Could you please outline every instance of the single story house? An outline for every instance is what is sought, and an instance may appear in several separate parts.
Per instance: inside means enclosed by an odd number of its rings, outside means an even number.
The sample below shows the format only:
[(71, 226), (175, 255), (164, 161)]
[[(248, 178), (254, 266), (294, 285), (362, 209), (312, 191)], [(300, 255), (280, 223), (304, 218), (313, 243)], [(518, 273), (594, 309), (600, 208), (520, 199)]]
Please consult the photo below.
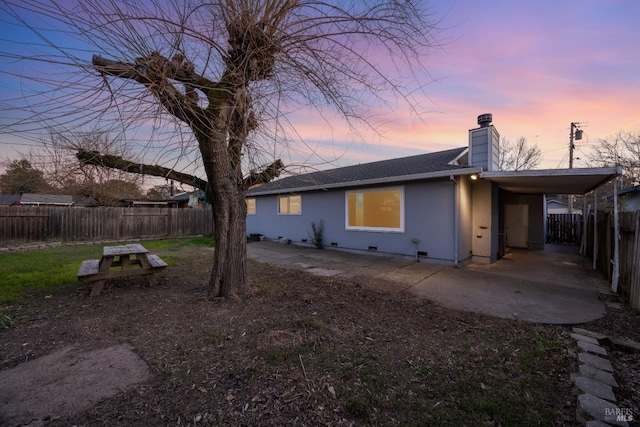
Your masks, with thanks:
[[(640, 210), (640, 185), (629, 187), (617, 191), (618, 200), (620, 211), (625, 212), (632, 212)], [(612, 201), (613, 197), (613, 193), (604, 196), (605, 201)]]
[(205, 208), (209, 207), (207, 200), (207, 196), (203, 190), (199, 189), (191, 192), (184, 192), (171, 196), (170, 199), (174, 200), (179, 202), (178, 208)]
[(270, 239), (287, 239), (294, 244), (312, 244), (312, 223), (324, 222), (323, 239), (325, 247), (348, 251), (373, 253), (448, 265), (460, 265), (470, 261), (492, 263), (504, 254), (506, 246), (543, 250), (545, 243), (545, 194), (584, 194), (599, 187), (621, 173), (621, 168), (602, 168), (512, 171), (497, 171), (500, 135), (492, 123), (491, 113), (478, 116), (479, 127), (469, 131), (468, 145), (460, 148), (339, 168), (283, 178), (249, 190), (247, 194), (247, 233)]
[[(553, 199), (548, 199), (546, 203), (547, 210), (547, 214), (569, 214), (569, 208), (568, 203), (559, 200)], [(576, 208), (574, 205), (571, 210), (571, 214), (577, 214), (582, 215), (582, 208)]]

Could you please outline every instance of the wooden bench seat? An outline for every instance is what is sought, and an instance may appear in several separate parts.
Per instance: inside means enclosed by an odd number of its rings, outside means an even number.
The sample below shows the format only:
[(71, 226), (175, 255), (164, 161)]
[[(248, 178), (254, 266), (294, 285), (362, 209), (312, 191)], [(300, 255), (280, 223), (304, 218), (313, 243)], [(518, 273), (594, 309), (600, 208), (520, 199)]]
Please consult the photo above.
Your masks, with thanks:
[(163, 269), (168, 266), (168, 264), (162, 260), (159, 256), (154, 254), (151, 254), (147, 256), (148, 261), (152, 268), (157, 269)]
[(99, 266), (100, 260), (95, 259), (91, 260), (87, 260), (83, 261), (77, 275), (78, 275), (78, 279), (97, 274), (99, 271)]

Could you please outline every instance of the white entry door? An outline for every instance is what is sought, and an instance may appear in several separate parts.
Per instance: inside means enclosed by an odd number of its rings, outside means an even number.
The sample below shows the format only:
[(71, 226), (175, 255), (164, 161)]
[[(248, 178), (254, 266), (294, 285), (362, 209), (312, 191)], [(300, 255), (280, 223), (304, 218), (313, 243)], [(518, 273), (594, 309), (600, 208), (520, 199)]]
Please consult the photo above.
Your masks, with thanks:
[(528, 204), (507, 204), (506, 207), (505, 217), (506, 233), (507, 247), (528, 248)]

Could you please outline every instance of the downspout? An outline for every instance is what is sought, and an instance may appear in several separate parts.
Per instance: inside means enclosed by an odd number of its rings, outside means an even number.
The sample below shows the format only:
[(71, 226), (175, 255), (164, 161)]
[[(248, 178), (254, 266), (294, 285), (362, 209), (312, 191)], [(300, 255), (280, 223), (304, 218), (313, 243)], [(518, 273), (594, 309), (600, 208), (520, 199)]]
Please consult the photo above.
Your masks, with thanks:
[(459, 202), (459, 185), (452, 174), (449, 179), (455, 184), (454, 205), (454, 266), (459, 268), (459, 214), (458, 210)]

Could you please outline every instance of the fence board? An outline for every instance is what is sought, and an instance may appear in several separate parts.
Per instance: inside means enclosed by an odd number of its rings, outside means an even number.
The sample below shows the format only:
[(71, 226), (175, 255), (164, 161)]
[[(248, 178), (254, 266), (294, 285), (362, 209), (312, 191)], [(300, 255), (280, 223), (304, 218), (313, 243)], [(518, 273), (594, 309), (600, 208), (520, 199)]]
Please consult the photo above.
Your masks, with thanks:
[[(618, 292), (629, 297), (630, 306), (640, 309), (640, 211), (619, 213), (620, 238), (619, 243), (619, 267)], [(613, 219), (611, 213), (598, 212), (598, 250), (596, 264), (598, 270), (611, 282), (612, 276), (613, 248), (614, 244)], [(593, 244), (593, 216), (590, 216), (589, 221), (587, 241)], [(593, 247), (588, 245), (587, 254), (593, 258)]]
[(83, 241), (140, 238), (154, 238), (213, 233), (212, 211), (209, 209), (123, 208), (105, 207), (91, 208), (10, 206), (0, 208), (0, 242), (28, 242), (52, 240), (71, 241)]
[(635, 309), (640, 309), (640, 211), (636, 211), (634, 216), (635, 232), (633, 248), (633, 254), (632, 258), (634, 261), (632, 267), (630, 289), (630, 305)]

